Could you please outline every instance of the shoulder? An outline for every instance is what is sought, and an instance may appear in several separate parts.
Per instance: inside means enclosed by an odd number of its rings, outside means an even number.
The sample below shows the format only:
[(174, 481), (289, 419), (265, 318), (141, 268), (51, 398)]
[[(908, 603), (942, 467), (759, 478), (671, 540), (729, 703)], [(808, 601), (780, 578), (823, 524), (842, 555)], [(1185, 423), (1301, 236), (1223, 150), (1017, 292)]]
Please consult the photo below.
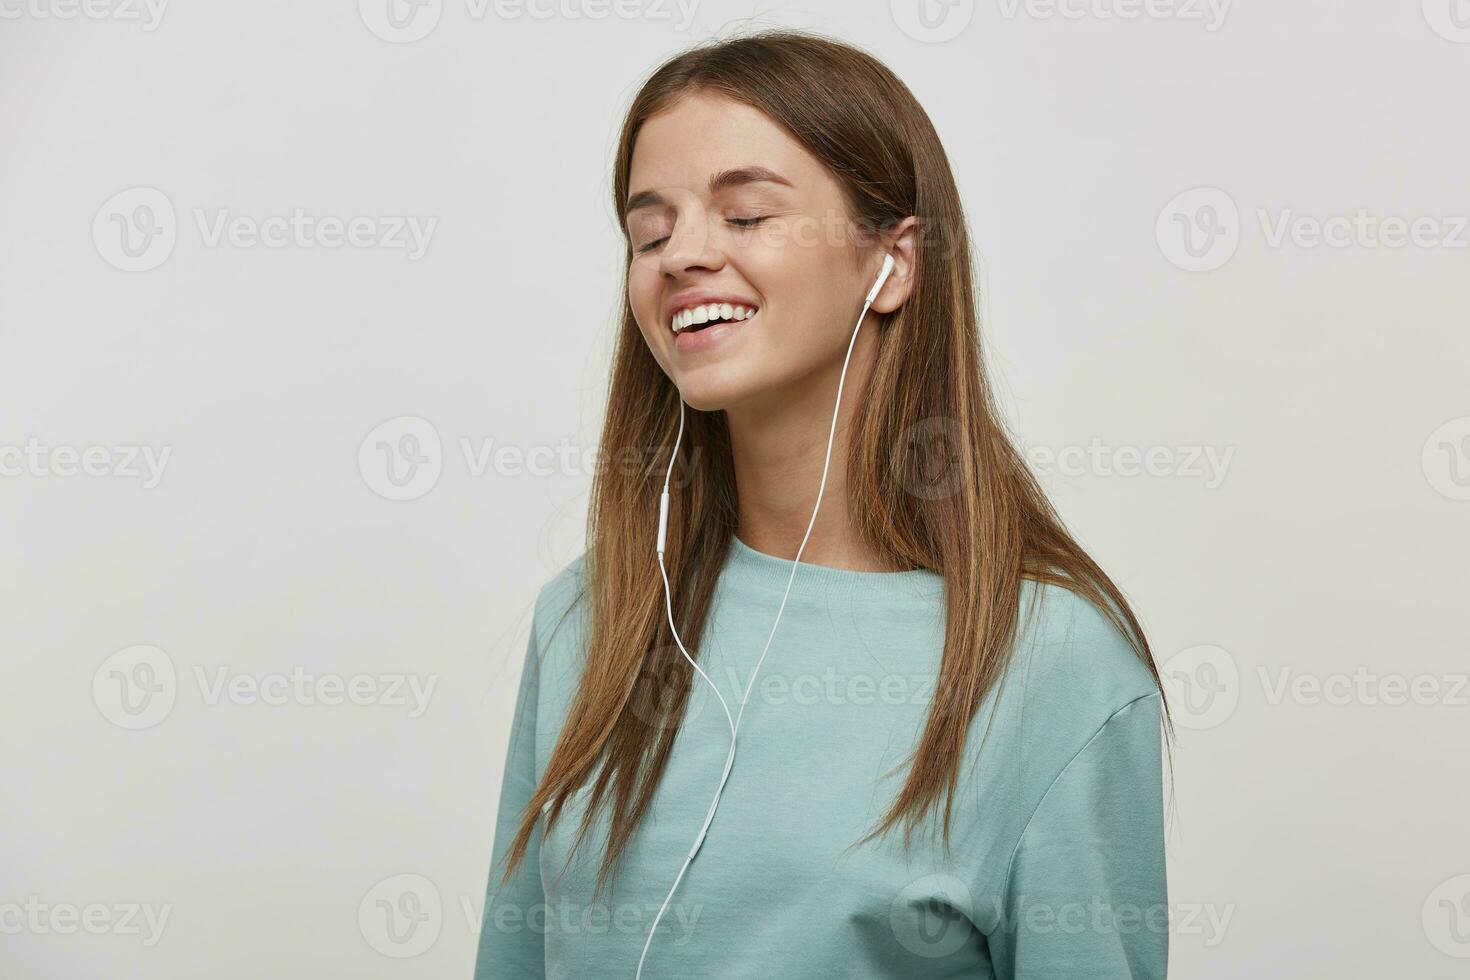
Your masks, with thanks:
[[(1128, 758), (1113, 758), (1105, 767), (1114, 779), (1121, 773), (1156, 769), (1159, 743), (1158, 717), (1163, 706), (1153, 672), (1127, 637), (1094, 602), (1064, 586), (1027, 580), (1023, 586), (1012, 653), (975, 726), (974, 796), (1001, 853), (1009, 853), (1019, 841), (1029, 821), (1063, 773), (1093, 745)], [(1109, 730), (1127, 737), (1106, 739)]]
[(566, 619), (585, 606), (587, 555), (585, 551), (557, 569), (545, 579), (538, 592), (534, 605), (533, 630), (536, 641), (544, 648), (552, 641)]
[(529, 648), (535, 660), (526, 666), (539, 674), (542, 696), (565, 696), (572, 689), (581, 670), (590, 630), (590, 621), (587, 582), (588, 554), (584, 551), (555, 570), (544, 579), (535, 599)]
[(1070, 717), (1083, 729), (1097, 727), (1129, 703), (1158, 691), (1153, 672), (1125, 633), (1107, 615), (1096, 602), (1062, 585), (1028, 580), (1023, 585), (1015, 640), (1004, 683), (1021, 687), (1031, 708)]

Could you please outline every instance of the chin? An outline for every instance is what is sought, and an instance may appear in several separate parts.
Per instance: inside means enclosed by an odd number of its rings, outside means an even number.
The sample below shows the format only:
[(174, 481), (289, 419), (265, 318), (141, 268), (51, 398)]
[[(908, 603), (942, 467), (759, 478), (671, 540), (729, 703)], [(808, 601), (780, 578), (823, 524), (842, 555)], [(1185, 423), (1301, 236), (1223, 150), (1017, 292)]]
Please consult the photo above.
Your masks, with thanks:
[(739, 399), (739, 393), (723, 385), (687, 384), (680, 387), (681, 397), (690, 408), (703, 412), (710, 412), (724, 410)]
[(708, 371), (696, 371), (691, 375), (676, 380), (682, 399), (692, 409), (703, 412), (726, 410), (756, 394), (760, 388), (749, 379), (737, 376), (713, 377), (703, 376), (713, 373)]

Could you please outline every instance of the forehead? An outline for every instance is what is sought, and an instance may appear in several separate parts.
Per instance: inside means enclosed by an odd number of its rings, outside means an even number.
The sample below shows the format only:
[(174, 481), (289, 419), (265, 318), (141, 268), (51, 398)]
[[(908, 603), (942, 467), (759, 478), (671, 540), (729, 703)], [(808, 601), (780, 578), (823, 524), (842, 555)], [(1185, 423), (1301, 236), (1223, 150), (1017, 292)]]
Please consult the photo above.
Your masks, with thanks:
[(710, 176), (723, 170), (759, 165), (778, 172), (805, 194), (835, 193), (837, 186), (820, 162), (779, 125), (755, 108), (720, 95), (701, 92), (682, 97), (668, 108), (644, 121), (635, 140), (629, 175), (630, 192), (673, 186), (702, 194)]

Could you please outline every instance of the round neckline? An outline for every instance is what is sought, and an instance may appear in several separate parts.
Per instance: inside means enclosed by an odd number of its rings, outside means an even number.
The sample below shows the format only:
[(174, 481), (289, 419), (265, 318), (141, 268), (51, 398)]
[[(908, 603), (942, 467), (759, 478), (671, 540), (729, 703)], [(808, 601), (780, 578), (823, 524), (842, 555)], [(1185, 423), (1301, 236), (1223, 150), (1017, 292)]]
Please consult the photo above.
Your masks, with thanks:
[[(814, 564), (802, 560), (791, 583), (791, 596), (804, 595), (867, 598), (903, 597), (925, 599), (943, 597), (945, 579), (935, 571), (926, 569), (886, 572), (853, 570)], [(783, 594), (791, 577), (792, 561), (756, 550), (732, 533), (724, 575), (735, 583)]]

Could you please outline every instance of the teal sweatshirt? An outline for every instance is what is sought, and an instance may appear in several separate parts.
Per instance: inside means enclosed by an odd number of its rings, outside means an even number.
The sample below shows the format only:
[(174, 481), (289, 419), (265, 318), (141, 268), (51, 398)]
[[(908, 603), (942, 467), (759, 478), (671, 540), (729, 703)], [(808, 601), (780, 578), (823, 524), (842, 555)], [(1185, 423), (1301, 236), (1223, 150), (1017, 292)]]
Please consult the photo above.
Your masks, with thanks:
[[(1164, 977), (1167, 949), (1160, 699), (1150, 673), (1098, 609), (1065, 588), (1025, 583), (1017, 644), (1002, 684), (986, 698), (971, 727), (956, 793), (948, 854), (924, 825), (904, 854), (901, 829), (844, 854), (874, 823), (898, 789), (930, 708), (944, 637), (943, 577), (930, 571), (864, 572), (803, 564), (740, 724), (736, 759), (708, 835), (661, 918), (643, 969), (644, 980), (815, 980), (1032, 978), (1040, 980)], [(575, 600), (585, 567), (585, 552), (551, 579), (538, 595), (503, 777), (475, 980), (633, 980), (646, 936), (701, 826), (723, 770), (731, 733), (720, 703), (697, 674), (687, 714), (651, 808), (625, 851), (613, 891), (590, 901), (608, 821), (605, 811), (564, 875), (559, 875), (579, 823), (590, 780), (570, 802), (548, 835), (544, 811), (524, 862), (506, 888), (497, 887), (503, 858), (569, 711), (585, 650), (586, 602)], [(720, 578), (699, 660), (735, 713), (781, 602), (791, 562), (751, 549), (736, 537)]]

